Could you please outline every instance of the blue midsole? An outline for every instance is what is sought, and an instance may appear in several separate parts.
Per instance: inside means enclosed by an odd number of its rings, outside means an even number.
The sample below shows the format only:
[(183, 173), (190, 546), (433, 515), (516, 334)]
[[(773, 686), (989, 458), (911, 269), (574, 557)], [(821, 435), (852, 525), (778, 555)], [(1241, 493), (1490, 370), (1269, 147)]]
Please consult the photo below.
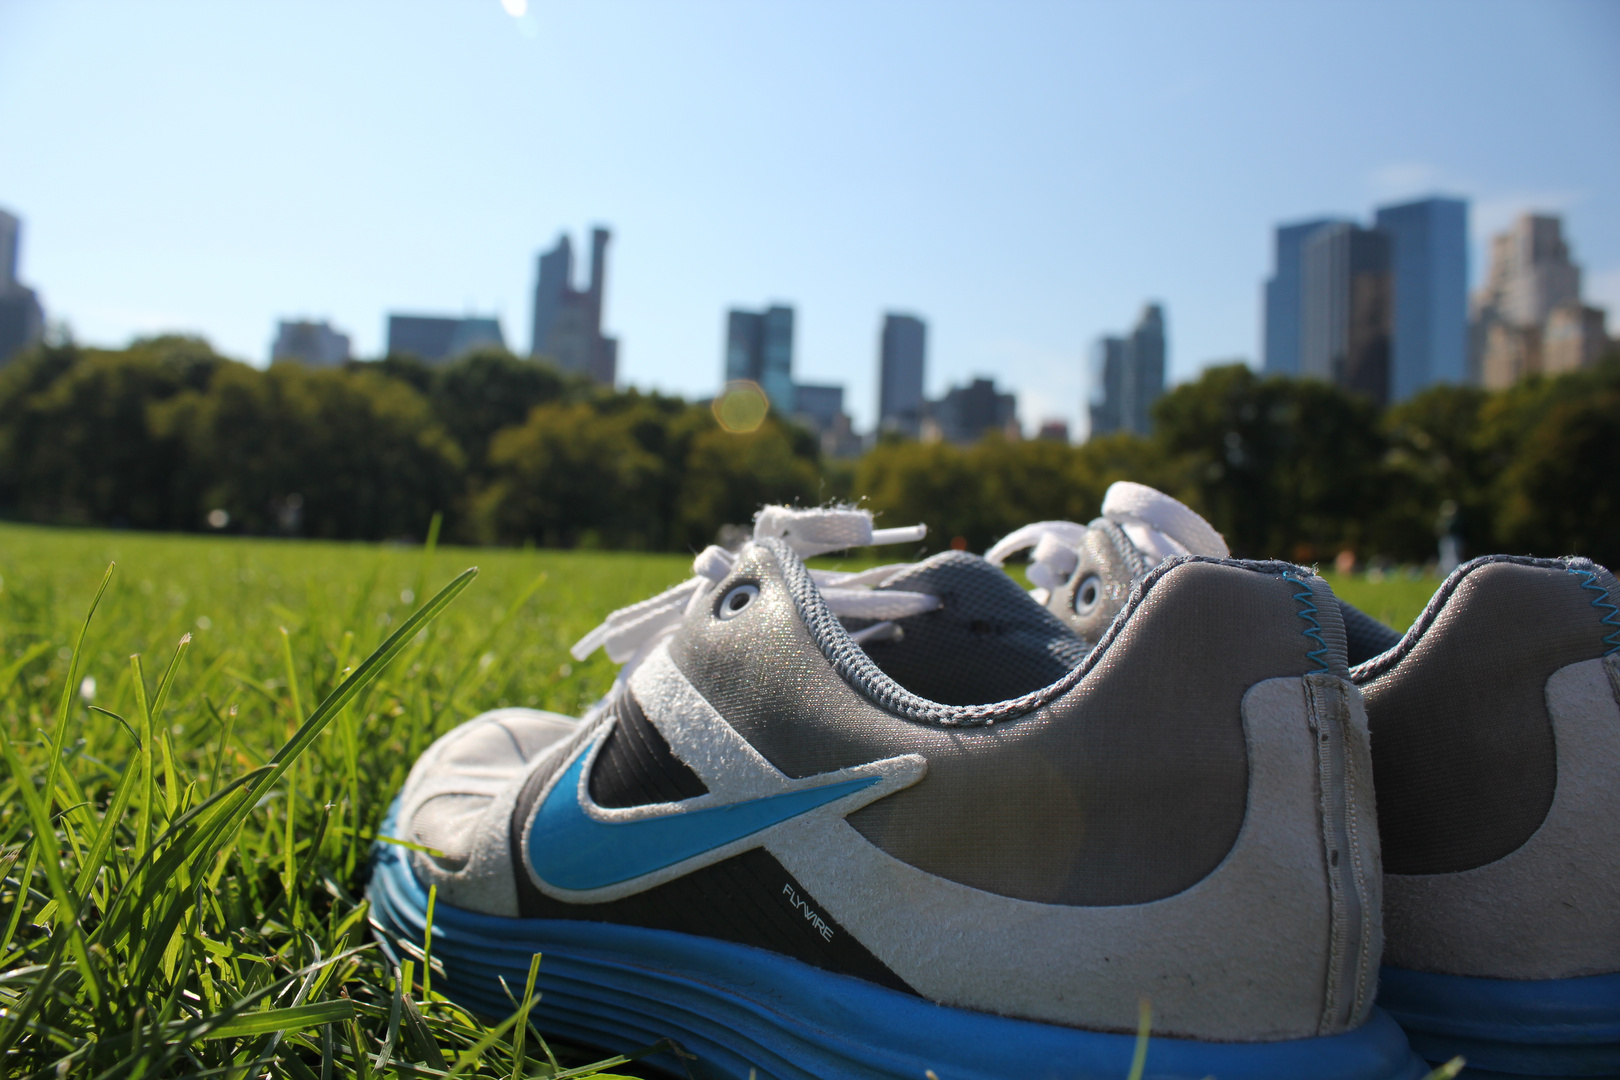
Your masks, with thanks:
[(1472, 1066), (1515, 1074), (1577, 1076), (1620, 1076), (1620, 974), (1544, 980), (1492, 979), (1386, 967), (1381, 971), (1379, 1002), (1410, 1034), (1414, 1047), (1428, 1059), (1438, 1061), (1462, 1054)]
[(1406, 1025), (1430, 1033), (1501, 1042), (1579, 1044), (1620, 1042), (1620, 973), (1576, 978), (1540, 980), (1513, 980), (1451, 975), (1385, 967), (1380, 976), (1379, 1004)]
[[(1011, 1076), (1071, 1080), (1118, 1080), (1128, 1074), (1136, 1043), (1132, 1035), (1094, 1032), (944, 1006), (854, 978), (833, 974), (765, 950), (680, 933), (591, 921), (501, 918), (457, 909), (440, 901), (434, 910), (433, 959), (445, 972), (435, 985), (485, 1016), (504, 1017), (515, 1011), (499, 980), (520, 995), (532, 952), (543, 952), (535, 1017), (541, 1028), (615, 1050), (641, 1047), (668, 1036), (699, 1058), (696, 1074), (745, 1080), (753, 1069), (763, 1076), (812, 1080), (914, 1080), (930, 1069), (948, 1080), (995, 1080)], [(1376, 1010), (1366, 1025), (1346, 1034), (1264, 1043), (1217, 1043), (1161, 1037), (1151, 1041), (1145, 1075), (1160, 1080), (1216, 1076), (1223, 1080), (1276, 1080), (1309, 1076), (1323, 1080), (1416, 1080), (1427, 1072), (1392, 1019)], [(421, 955), (427, 897), (401, 849), (389, 846), (378, 851), (369, 892), (374, 927), (397, 949)]]

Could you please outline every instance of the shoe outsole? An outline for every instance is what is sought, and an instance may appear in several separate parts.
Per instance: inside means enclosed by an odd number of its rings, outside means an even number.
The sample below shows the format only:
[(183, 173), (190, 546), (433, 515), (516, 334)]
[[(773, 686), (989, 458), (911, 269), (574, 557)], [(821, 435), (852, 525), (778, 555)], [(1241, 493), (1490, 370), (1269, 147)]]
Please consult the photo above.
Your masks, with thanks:
[[(1136, 1041), (1133, 1035), (1094, 1032), (948, 1007), (814, 967), (767, 951), (685, 934), (590, 921), (500, 918), (461, 910), (439, 902), (435, 907), (433, 951), (435, 986), (476, 1013), (502, 1019), (516, 1010), (501, 982), (521, 996), (532, 952), (543, 953), (532, 1016), (540, 1030), (613, 1051), (636, 1050), (668, 1037), (698, 1059), (680, 1064), (671, 1054), (648, 1059), (678, 1074), (742, 1080), (752, 1076), (799, 1080), (917, 1080), (931, 1070), (943, 1080), (993, 1080), (1010, 1076), (1079, 1080), (1118, 1080), (1128, 1075)], [(1147, 1052), (1146, 1075), (1158, 1079), (1219, 1077), (1223, 1080), (1419, 1080), (1427, 1071), (1394, 1021), (1377, 1009), (1367, 1024), (1346, 1034), (1268, 1043), (1212, 1043), (1154, 1037)], [(421, 956), (427, 896), (398, 846), (378, 845), (369, 890), (372, 926), (392, 952)]]
[(1407, 1031), (1415, 1050), (1433, 1062), (1462, 1054), (1473, 1068), (1523, 1076), (1620, 1076), (1620, 974), (1545, 980), (1498, 979), (1441, 974), (1386, 967), (1381, 970), (1379, 1002)]

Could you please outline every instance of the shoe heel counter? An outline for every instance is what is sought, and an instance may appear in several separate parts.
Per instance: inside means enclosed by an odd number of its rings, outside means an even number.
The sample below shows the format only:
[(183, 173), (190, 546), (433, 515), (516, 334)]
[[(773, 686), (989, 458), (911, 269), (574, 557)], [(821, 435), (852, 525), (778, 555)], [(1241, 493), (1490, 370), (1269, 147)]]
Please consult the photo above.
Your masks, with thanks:
[(1556, 751), (1556, 784), (1551, 803), (1537, 829), (1522, 845), (1492, 862), (1451, 873), (1388, 875), (1388, 962), (1395, 967), (1441, 974), (1512, 980), (1554, 980), (1620, 973), (1620, 918), (1613, 899), (1620, 894), (1620, 864), (1613, 856), (1620, 843), (1620, 653), (1560, 667), (1545, 682), (1544, 699)]
[(1357, 688), (1336, 675), (1314, 674), (1304, 677), (1306, 721), (1312, 739), (1317, 801), (1317, 830), (1322, 842), (1322, 865), (1326, 882), (1327, 950), (1319, 1031), (1325, 1035), (1359, 1026), (1369, 1015), (1376, 989), (1376, 975), (1382, 954), (1382, 872), (1365, 705)]
[[(1119, 1030), (1138, 997), (1152, 1000), (1156, 1030), (1172, 1036), (1260, 1042), (1338, 1034), (1361, 1026), (1371, 1014), (1382, 947), (1382, 878), (1365, 708), (1360, 692), (1345, 676), (1344, 638), (1336, 604), (1321, 578), (1287, 564), (1190, 564), (1167, 575), (1154, 605), (1137, 611), (1111, 642), (1116, 654), (1100, 678), (1138, 685), (1137, 663), (1146, 656), (1160, 679), (1186, 687), (1178, 704), (1139, 695), (1172, 712), (1180, 740), (1153, 726), (1158, 718), (1139, 713), (1133, 729), (1157, 745), (1196, 746), (1192, 736), (1214, 725), (1233, 722), (1239, 745), (1233, 762), (1200, 757), (1200, 770), (1237, 769), (1238, 824), (1225, 854), (1204, 875), (1173, 894), (1138, 904), (1068, 908), (1051, 916), (1067, 932), (1044, 936), (1040, 949), (1018, 956), (1018, 966), (1050, 977), (1035, 980), (1053, 999), (1026, 1005), (1027, 1014)], [(1178, 661), (1179, 627), (1198, 626), (1199, 640), (1186, 645), (1197, 657)], [(1142, 789), (1171, 800), (1178, 794), (1153, 788), (1160, 778), (1143, 775)], [(1158, 760), (1161, 774), (1181, 762)], [(1223, 683), (1237, 692), (1225, 706)]]

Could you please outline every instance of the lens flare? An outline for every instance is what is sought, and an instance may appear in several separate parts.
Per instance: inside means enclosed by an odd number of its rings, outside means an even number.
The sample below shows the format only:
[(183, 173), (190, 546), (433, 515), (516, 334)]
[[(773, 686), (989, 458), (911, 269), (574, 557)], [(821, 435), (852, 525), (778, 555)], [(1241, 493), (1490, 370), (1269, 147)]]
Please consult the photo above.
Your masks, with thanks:
[(733, 433), (748, 433), (758, 429), (766, 417), (769, 407), (768, 399), (759, 385), (751, 381), (734, 381), (729, 383), (721, 394), (714, 399), (712, 407), (716, 419), (722, 428)]
[(528, 6), (528, 0), (499, 0), (504, 11), (510, 16), (516, 18), (521, 18), (526, 14)]

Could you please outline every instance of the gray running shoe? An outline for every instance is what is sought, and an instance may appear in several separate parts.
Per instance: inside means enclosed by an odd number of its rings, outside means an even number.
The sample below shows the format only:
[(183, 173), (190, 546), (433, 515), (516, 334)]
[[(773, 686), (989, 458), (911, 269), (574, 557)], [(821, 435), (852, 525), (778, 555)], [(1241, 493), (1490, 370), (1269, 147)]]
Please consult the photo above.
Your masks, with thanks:
[(741, 551), (700, 554), (693, 581), (612, 617), (582, 645), (605, 644), (625, 665), (611, 695), (581, 720), (510, 708), (481, 716), (439, 740), (414, 768), (386, 831), (434, 851), (380, 850), (369, 889), (375, 926), (394, 952), (421, 954), (428, 888), (438, 889), (432, 940), (437, 985), (484, 1014), (507, 1015), (533, 953), (543, 953), (535, 1015), (542, 1028), (602, 1046), (630, 1049), (669, 1035), (697, 1056), (697, 1076), (826, 1078), (1121, 1077), (1129, 1072), (1141, 998), (1152, 1002), (1148, 1076), (1419, 1078), (1425, 1071), (1396, 1025), (1372, 1006), (1382, 938), (1379, 857), (1361, 696), (1347, 680), (1342, 630), (1324, 582), (1292, 564), (1177, 557), (1142, 576), (1110, 630), (1090, 650), (991, 564), (961, 552), (854, 576), (807, 570), (803, 557), (874, 538), (865, 513), (767, 509)]
[[(1620, 613), (1615, 576), (1588, 560), (1493, 556), (1458, 567), (1405, 636), (1339, 601), (1353, 680), (1366, 696), (1384, 861), (1386, 950), (1379, 1002), (1403, 1024), (1419, 1052), (1436, 1062), (1461, 1054), (1474, 1066), (1507, 1074), (1620, 1076), (1620, 673)], [(1042, 522), (1014, 533), (987, 554), (998, 563), (1017, 550), (1034, 548), (1030, 570), (1036, 596), (1090, 641), (1105, 635), (1135, 587), (1173, 546), (1216, 551), (1208, 525), (1181, 504), (1142, 485), (1114, 485), (1091, 526)]]
[[(1087, 525), (1064, 521), (1037, 522), (1019, 529), (996, 543), (985, 556), (998, 567), (1014, 554), (1030, 550), (1028, 578), (1035, 586), (1030, 593), (1090, 644), (1097, 643), (1124, 606), (1134, 584), (1166, 559), (1190, 554), (1227, 559), (1229, 551), (1222, 536), (1197, 513), (1174, 498), (1148, 486), (1126, 481), (1112, 484), (1106, 493), (1099, 517)], [(1342, 600), (1335, 600), (1344, 629), (1349, 664), (1359, 664), (1393, 646), (1399, 635)]]
[(1588, 560), (1495, 556), (1473, 560), (1451, 574), (1404, 637), (1382, 627), (1391, 647), (1350, 672), (1366, 697), (1385, 871), (1386, 954), (1379, 1001), (1403, 1024), (1419, 1052), (1436, 1061), (1462, 1053), (1473, 1066), (1509, 1074), (1620, 1076), (1620, 631), (1614, 575)]
[(1126, 605), (1134, 584), (1166, 559), (1190, 555), (1224, 559), (1230, 554), (1223, 538), (1201, 516), (1174, 498), (1145, 485), (1118, 481), (1107, 490), (1099, 517), (1086, 526), (1066, 521), (1037, 522), (1014, 531), (986, 552), (986, 560), (999, 567), (1014, 554), (1031, 550), (1028, 577), (1035, 587), (1032, 596), (1065, 622), (1088, 644), (1097, 644)]

